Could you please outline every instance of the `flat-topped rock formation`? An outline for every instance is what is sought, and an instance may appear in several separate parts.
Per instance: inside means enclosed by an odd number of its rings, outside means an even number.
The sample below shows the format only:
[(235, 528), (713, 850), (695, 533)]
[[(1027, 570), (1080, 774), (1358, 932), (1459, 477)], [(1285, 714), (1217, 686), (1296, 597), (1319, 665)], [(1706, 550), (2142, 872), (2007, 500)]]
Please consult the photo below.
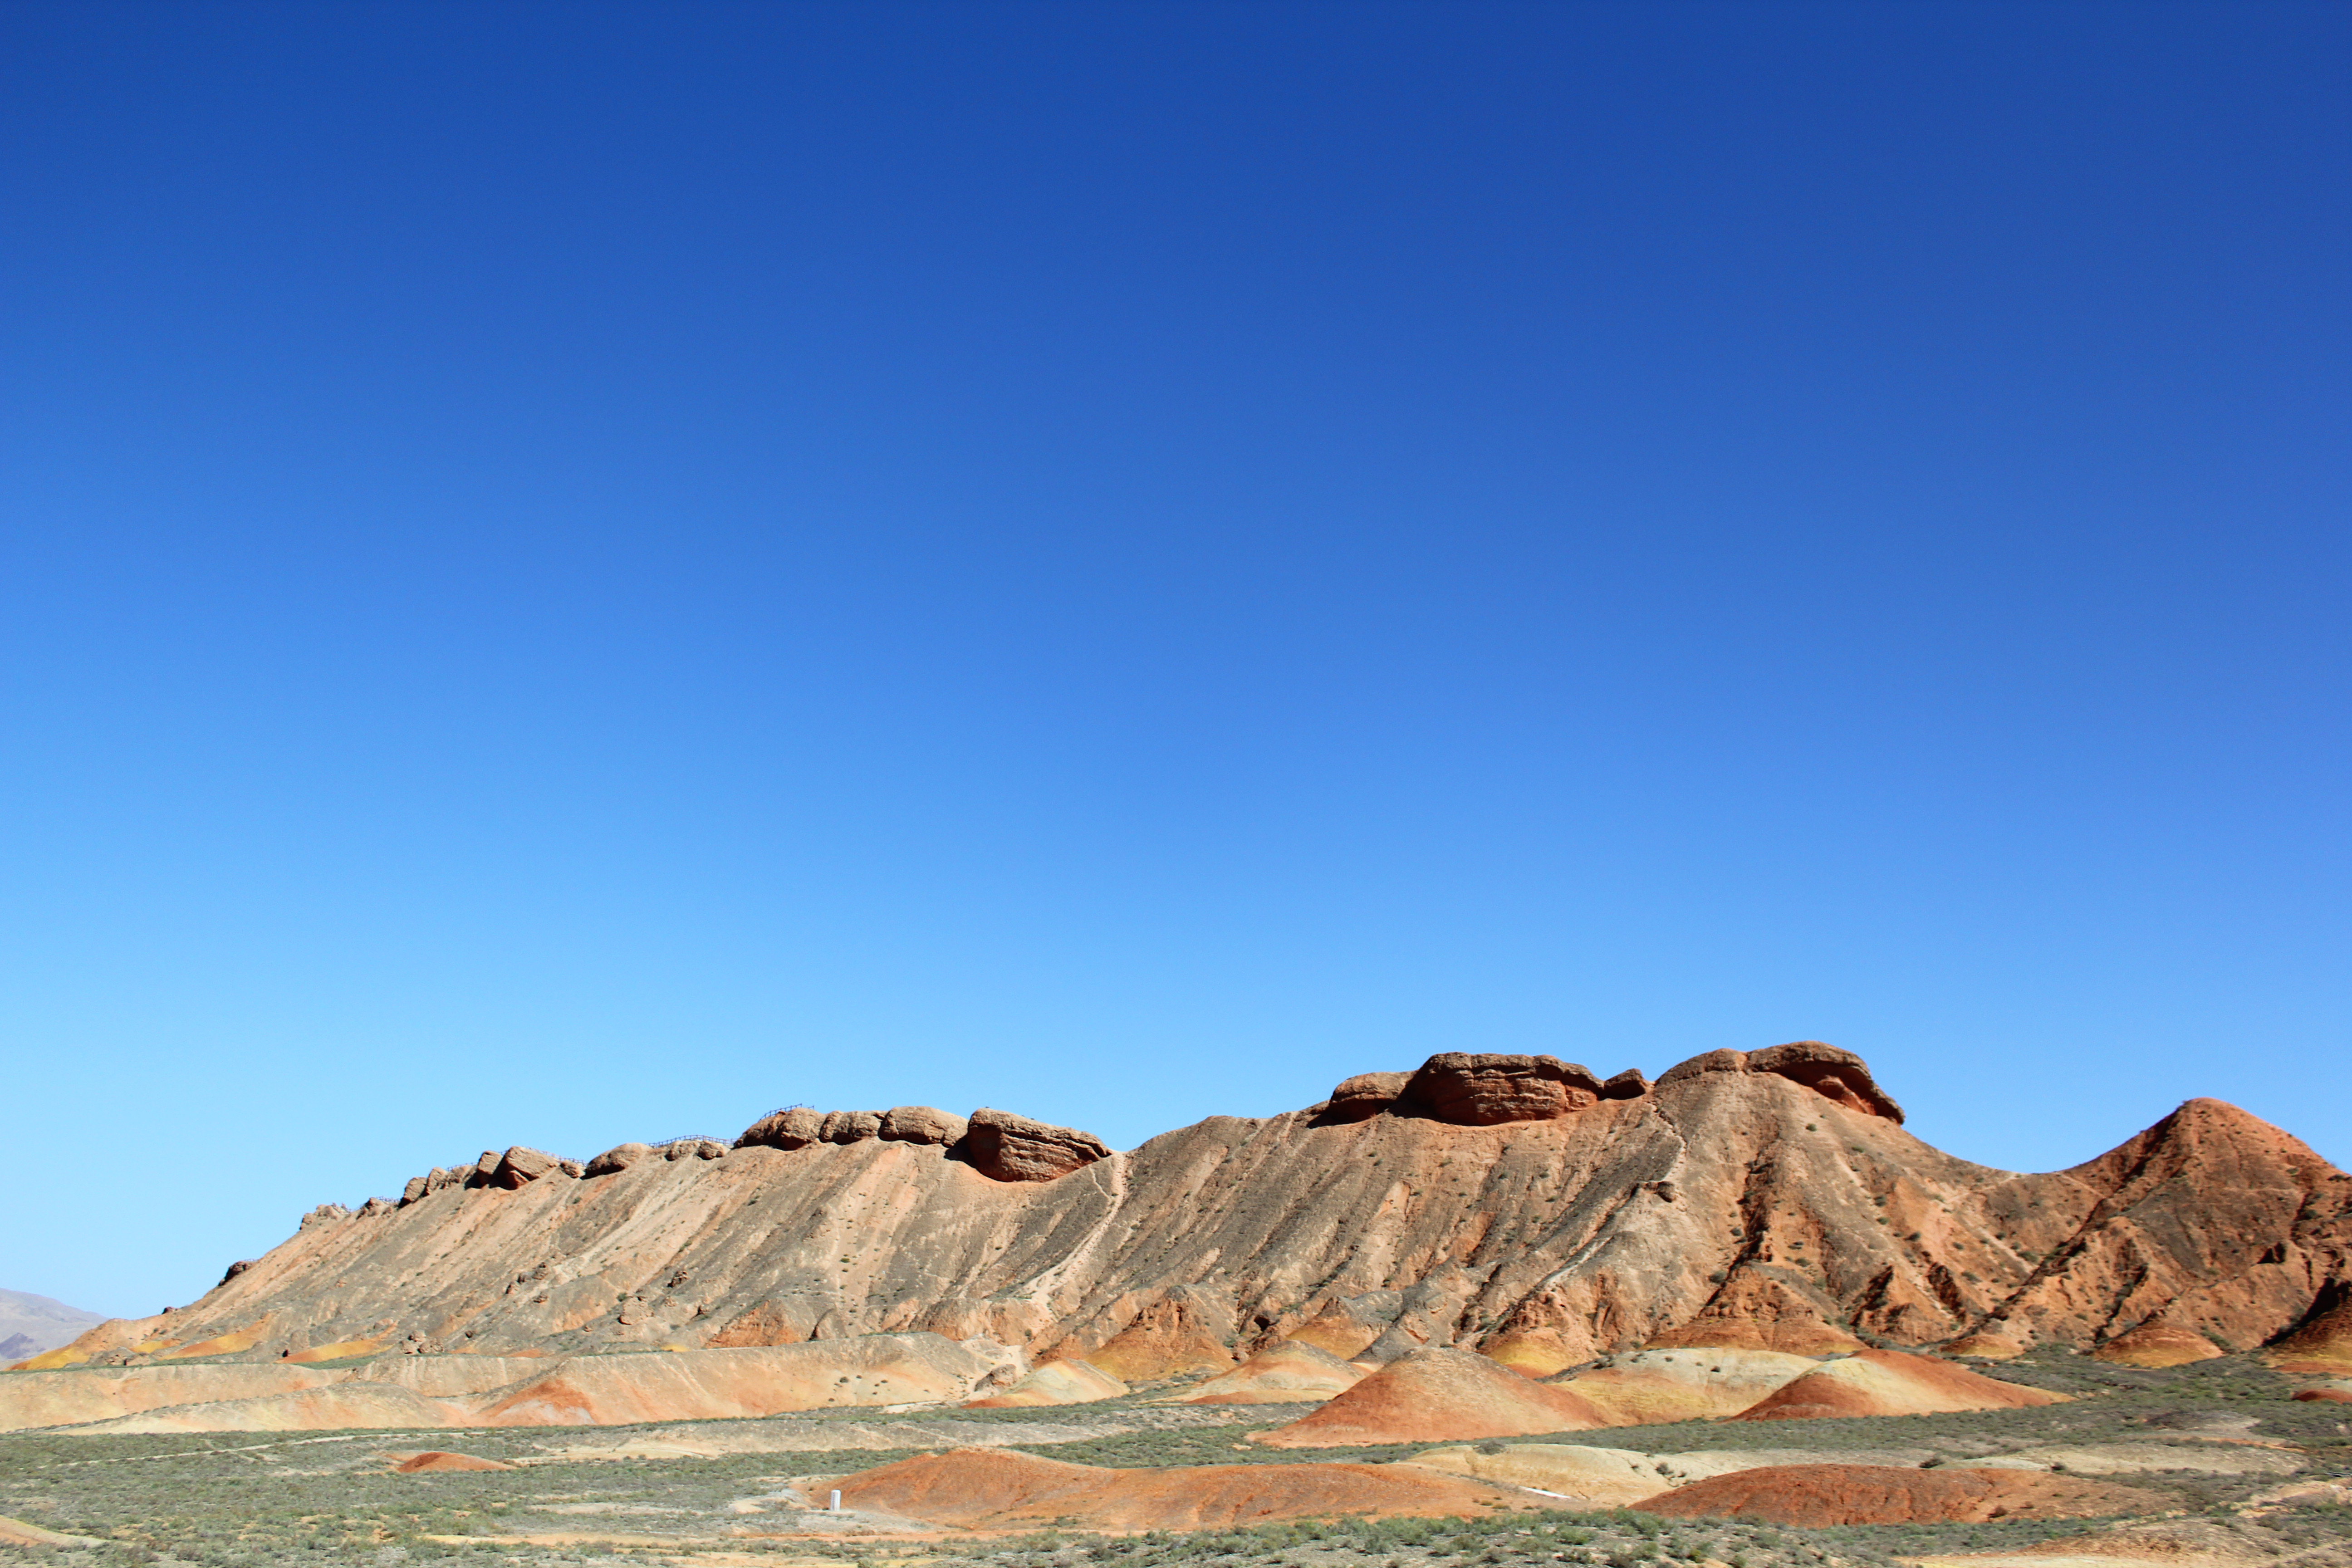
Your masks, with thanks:
[[(374, 1355), (766, 1347), (912, 1330), (1013, 1348), (1020, 1370), (1058, 1356), (1126, 1383), (1220, 1375), (1289, 1339), (1369, 1369), (1423, 1348), (1472, 1348), (1537, 1379), (1650, 1345), (1819, 1357), (1876, 1346), (1947, 1347), (1993, 1356), (2049, 1342), (2143, 1356), (2257, 1347), (2283, 1336), (2328, 1354), (2352, 1285), (2352, 1181), (2287, 1134), (2220, 1101), (2196, 1100), (2118, 1149), (2068, 1171), (2027, 1176), (1967, 1163), (1920, 1142), (1860, 1058), (1813, 1041), (1753, 1052), (1711, 1051), (1650, 1079), (1543, 1057), (1443, 1053), (1413, 1070), (1350, 1077), (1324, 1102), (1268, 1119), (1214, 1117), (1120, 1153), (1086, 1133), (994, 1110), (779, 1110), (734, 1138), (625, 1143), (578, 1163), (520, 1146), (427, 1173), (394, 1199), (313, 1209), (292, 1237), (189, 1306), (154, 1319), (106, 1324), (36, 1364), (174, 1363), (210, 1357), (296, 1364)], [(1593, 1384), (1603, 1402), (1674, 1404), (1664, 1363)]]

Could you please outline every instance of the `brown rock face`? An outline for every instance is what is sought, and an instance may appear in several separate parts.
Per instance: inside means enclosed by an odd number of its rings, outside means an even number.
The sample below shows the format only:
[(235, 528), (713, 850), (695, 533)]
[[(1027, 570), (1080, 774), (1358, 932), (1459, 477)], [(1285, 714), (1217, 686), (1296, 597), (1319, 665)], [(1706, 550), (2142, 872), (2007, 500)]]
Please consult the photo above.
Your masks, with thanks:
[(766, 1147), (787, 1151), (801, 1149), (819, 1141), (824, 1116), (810, 1108), (795, 1106), (777, 1110), (755, 1122), (736, 1140), (736, 1148)]
[(967, 1131), (966, 1119), (928, 1106), (906, 1106), (894, 1108), (882, 1115), (878, 1135), (885, 1140), (943, 1147), (953, 1145), (964, 1138)]
[(556, 1156), (521, 1146), (514, 1146), (506, 1151), (490, 1175), (489, 1184), (508, 1190), (513, 1190), (551, 1173), (560, 1174), (561, 1161)]
[(1593, 1104), (1601, 1099), (1601, 1084), (1587, 1068), (1548, 1056), (1446, 1053), (1433, 1057), (1410, 1079), (1401, 1097), (1440, 1121), (1460, 1125), (1485, 1126), (1555, 1119)]
[(999, 1182), (1049, 1182), (1109, 1155), (1111, 1150), (1090, 1133), (1047, 1124), (1011, 1113), (982, 1108), (970, 1117), (965, 1141), (967, 1155), (974, 1168)]
[(2019, 1200), (2066, 1205), (2082, 1216), (2074, 1232), (2049, 1242), (2031, 1277), (1990, 1311), (2011, 1333), (2035, 1340), (2083, 1344), (2159, 1316), (2172, 1329), (2201, 1334), (2225, 1350), (2252, 1350), (2303, 1319), (2326, 1287), (2352, 1279), (2352, 1180), (2282, 1131), (2218, 1100), (2191, 1100), (2158, 1124), (2096, 1160), (2051, 1176), (2015, 1178), (1997, 1200), (2004, 1218)]
[(837, 1144), (853, 1143), (878, 1136), (882, 1123), (882, 1113), (874, 1111), (836, 1111), (826, 1112), (820, 1127), (819, 1141)]
[(1748, 1071), (1774, 1073), (1801, 1084), (1848, 1110), (1900, 1122), (1905, 1119), (1900, 1107), (1876, 1086), (1867, 1067), (1857, 1055), (1821, 1042), (1803, 1040), (1749, 1054), (1745, 1064)]
[(1332, 1091), (1319, 1118), (1329, 1124), (1362, 1121), (1389, 1109), (1402, 1092), (1412, 1075), (1397, 1071), (1360, 1074), (1342, 1081)]
[(1628, 1068), (1605, 1080), (1601, 1089), (1601, 1098), (1611, 1100), (1625, 1100), (1637, 1099), (1648, 1093), (1652, 1087), (1649, 1079), (1638, 1068)]
[(1714, 1073), (1739, 1073), (1748, 1071), (1748, 1053), (1727, 1048), (1707, 1052), (1677, 1064), (1659, 1079), (1658, 1087), (1689, 1082)]
[(1980, 1521), (1999, 1518), (2083, 1518), (2160, 1510), (2175, 1504), (2168, 1494), (2031, 1471), (1983, 1471), (1949, 1468), (1928, 1470), (1859, 1465), (1800, 1465), (1759, 1468), (1708, 1478), (1640, 1502), (1639, 1510), (1669, 1517), (1749, 1519), (1795, 1527), (1947, 1521)]
[(656, 1157), (656, 1152), (650, 1145), (640, 1142), (625, 1142), (593, 1157), (585, 1167), (585, 1174), (590, 1177), (598, 1177), (616, 1173), (644, 1161)]

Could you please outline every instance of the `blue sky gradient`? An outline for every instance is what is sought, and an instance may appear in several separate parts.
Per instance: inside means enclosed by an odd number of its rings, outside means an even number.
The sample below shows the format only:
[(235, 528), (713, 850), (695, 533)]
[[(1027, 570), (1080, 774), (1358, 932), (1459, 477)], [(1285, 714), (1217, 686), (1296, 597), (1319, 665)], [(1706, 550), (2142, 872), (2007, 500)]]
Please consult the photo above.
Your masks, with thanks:
[(0, 1283), (123, 1314), (190, 1300), (320, 1202), (395, 1193), (406, 1175), (518, 1142), (583, 1157), (623, 1139), (734, 1131), (775, 1104), (1003, 1106), (1132, 1143), (1208, 1113), (1271, 1114), (1444, 1048), (1553, 1052), (1604, 1072), (1811, 1037), (1863, 1052), (1929, 1141), (1986, 1163), (2045, 1170), (2094, 1156), (2195, 1094), (2221, 1095), (2352, 1162), (2347, 832), (2352, 9), (2305, 5), (123, 5), (0, 9), (0, 1146), (8, 1152)]

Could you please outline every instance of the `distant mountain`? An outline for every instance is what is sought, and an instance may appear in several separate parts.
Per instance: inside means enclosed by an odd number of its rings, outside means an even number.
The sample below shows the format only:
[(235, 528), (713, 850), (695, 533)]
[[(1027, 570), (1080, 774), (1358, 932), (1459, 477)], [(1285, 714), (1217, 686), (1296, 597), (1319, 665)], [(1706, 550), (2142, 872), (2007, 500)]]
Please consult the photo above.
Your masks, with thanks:
[(101, 1314), (82, 1310), (44, 1296), (0, 1289), (0, 1365), (68, 1343), (94, 1325), (105, 1321)]

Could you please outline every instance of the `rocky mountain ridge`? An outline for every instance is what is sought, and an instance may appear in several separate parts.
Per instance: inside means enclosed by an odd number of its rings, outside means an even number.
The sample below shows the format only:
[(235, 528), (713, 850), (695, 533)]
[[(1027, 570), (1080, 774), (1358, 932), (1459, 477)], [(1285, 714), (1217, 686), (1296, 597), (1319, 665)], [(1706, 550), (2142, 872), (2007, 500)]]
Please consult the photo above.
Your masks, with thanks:
[(1129, 1381), (1225, 1368), (1284, 1339), (1373, 1363), (1425, 1345), (1464, 1345), (1538, 1377), (1639, 1345), (1715, 1345), (1818, 1354), (1875, 1343), (2003, 1355), (2045, 1342), (2128, 1356), (2134, 1344), (2244, 1349), (2292, 1333), (2352, 1285), (2352, 1181), (2287, 1134), (2220, 1101), (2194, 1100), (2118, 1149), (2067, 1171), (2029, 1176), (1970, 1165), (1920, 1142), (1861, 1058), (1815, 1041), (1753, 1052), (1711, 1051), (1650, 1081), (1540, 1057), (1444, 1053), (1409, 1073), (1360, 1074), (1318, 1105), (1268, 1119), (1214, 1117), (1118, 1153), (1087, 1134), (996, 1110), (778, 1111), (735, 1139), (621, 1145), (583, 1163), (518, 1147), (413, 1179), (400, 1198), (314, 1210), (293, 1237), (186, 1309), (96, 1330), (45, 1364), (220, 1356), (301, 1362), (404, 1350), (559, 1353), (602, 1349), (756, 1346), (917, 1329), (1087, 1362)]

